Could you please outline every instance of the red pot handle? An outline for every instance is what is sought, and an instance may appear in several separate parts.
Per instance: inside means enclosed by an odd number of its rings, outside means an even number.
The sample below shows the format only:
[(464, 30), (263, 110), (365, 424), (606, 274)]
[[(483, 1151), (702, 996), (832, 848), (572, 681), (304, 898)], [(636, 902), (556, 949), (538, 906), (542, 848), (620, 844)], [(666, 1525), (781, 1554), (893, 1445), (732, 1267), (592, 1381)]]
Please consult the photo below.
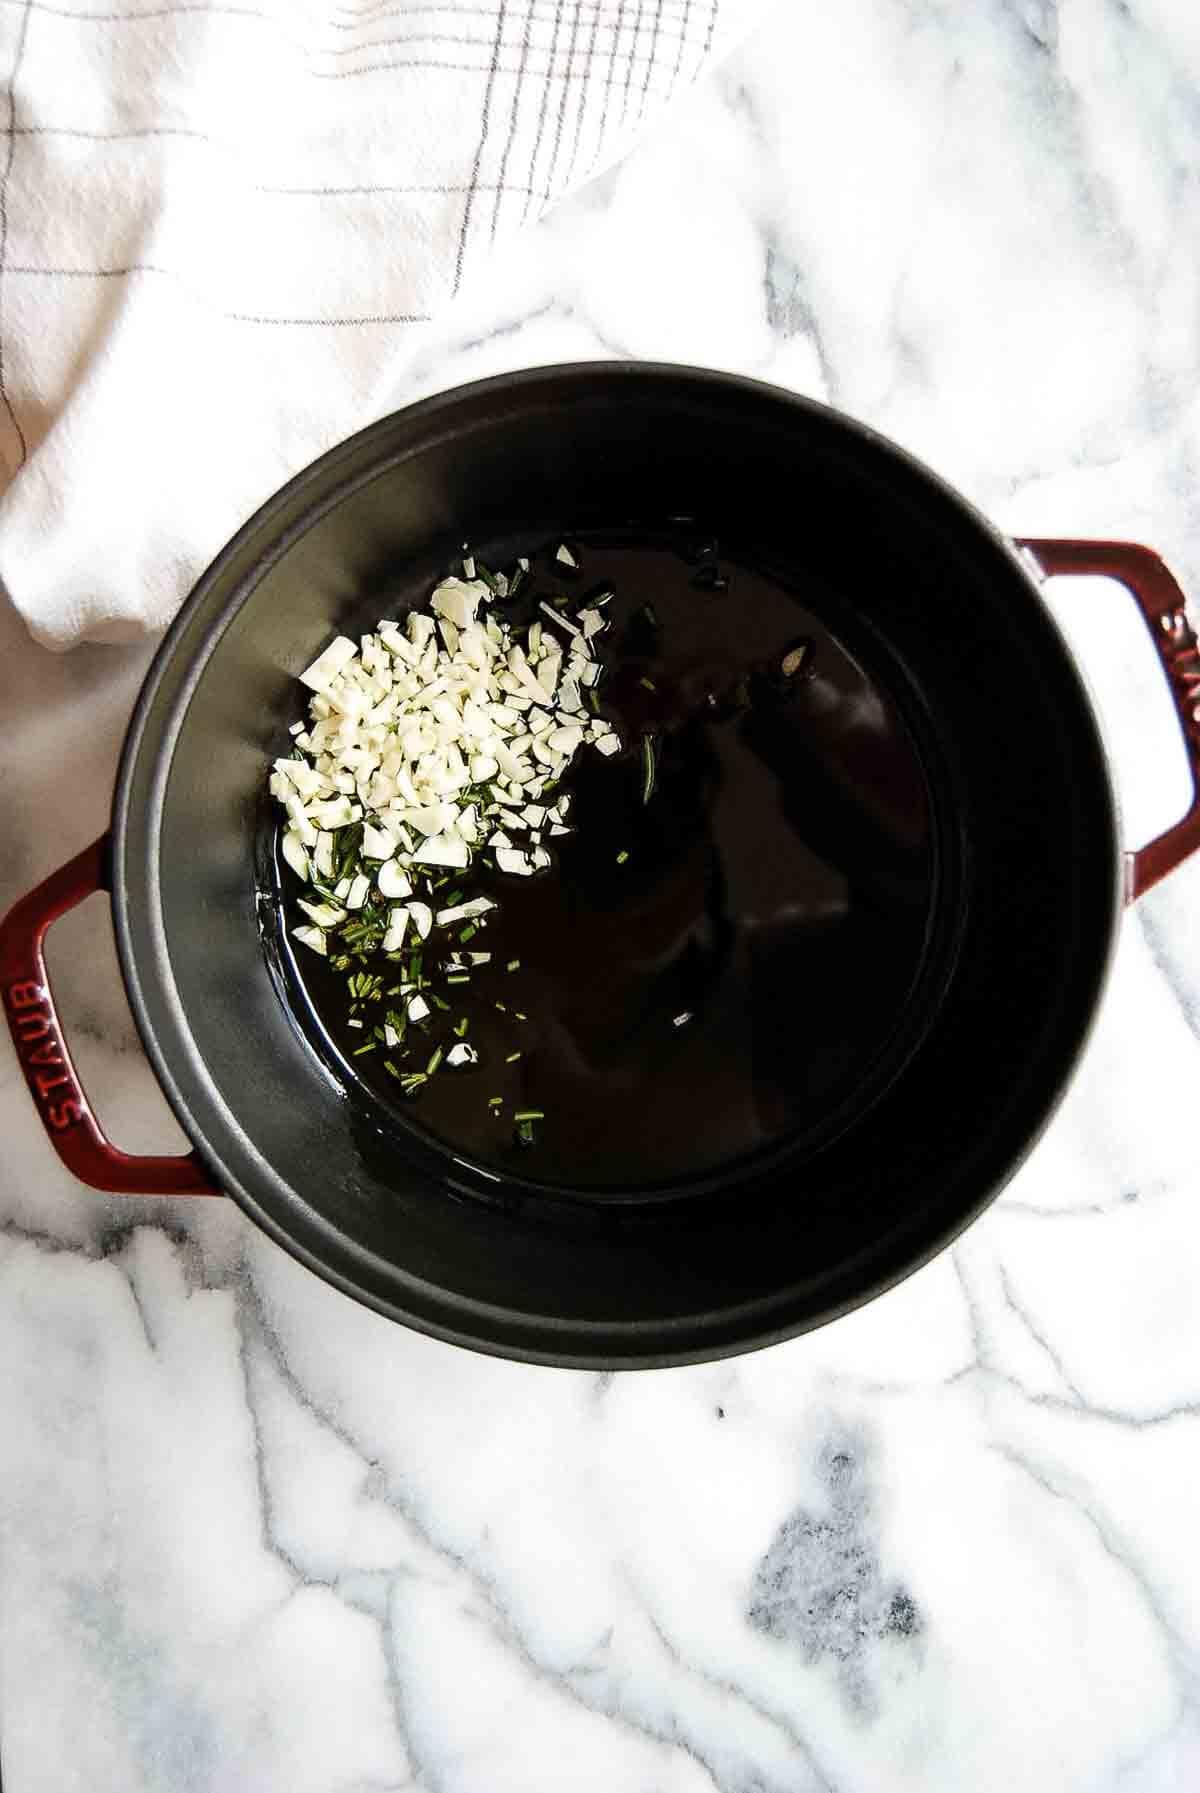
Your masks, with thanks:
[(1132, 854), (1127, 900), (1136, 900), (1200, 847), (1200, 643), (1186, 616), (1184, 593), (1158, 554), (1143, 546), (1123, 541), (1101, 542), (1066, 539), (1020, 539), (1016, 546), (1029, 551), (1047, 576), (1070, 573), (1109, 576), (1124, 585), (1136, 601), (1155, 644), (1174, 702), (1187, 753), (1194, 793), (1187, 813), (1162, 835)]
[(219, 1195), (193, 1154), (173, 1157), (133, 1156), (118, 1149), (106, 1137), (93, 1114), (66, 1046), (47, 979), (43, 945), (51, 923), (96, 891), (108, 888), (108, 837), (104, 835), (19, 901), (0, 924), (0, 985), (10, 1032), (43, 1125), (62, 1161), (78, 1179), (98, 1189), (126, 1194), (165, 1195)]

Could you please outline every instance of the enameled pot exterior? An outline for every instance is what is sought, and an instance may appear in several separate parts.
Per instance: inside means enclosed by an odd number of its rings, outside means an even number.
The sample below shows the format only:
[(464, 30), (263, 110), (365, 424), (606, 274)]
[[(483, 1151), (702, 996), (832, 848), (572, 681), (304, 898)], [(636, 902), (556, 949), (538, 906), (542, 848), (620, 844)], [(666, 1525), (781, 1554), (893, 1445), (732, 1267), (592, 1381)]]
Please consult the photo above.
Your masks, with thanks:
[[(1129, 587), (1156, 639), (1194, 768), (1200, 739), (1200, 659), (1176, 583), (1151, 551), (1124, 543), (1005, 542), (960, 499), (899, 451), (834, 413), (749, 382), (679, 368), (608, 365), (543, 370), (462, 389), (377, 424), (301, 474), (244, 528), (201, 581), (161, 648), (131, 723), (118, 783), (111, 847), (99, 842), (17, 906), (0, 929), (0, 975), (10, 1027), (39, 1112), (61, 1157), (83, 1180), (105, 1189), (181, 1195), (227, 1191), (283, 1245), (338, 1286), (395, 1318), (468, 1346), (547, 1363), (625, 1367), (698, 1360), (771, 1342), (844, 1312), (924, 1262), (987, 1204), (1030, 1146), (1064, 1089), (1100, 996), (1121, 899), (1140, 895), (1200, 842), (1200, 807), (1137, 855), (1121, 854), (1107, 769), (1084, 691), (1036, 590), (1041, 573), (1106, 573)], [(466, 516), (474, 540), (631, 512), (634, 499), (661, 516), (689, 507), (798, 560), (908, 685), (945, 765), (946, 873), (961, 926), (953, 975), (914, 1065), (850, 1140), (813, 1165), (758, 1174), (681, 1212), (560, 1212), (530, 1193), (491, 1187), (382, 1134), (311, 1061), (263, 968), (255, 905), (256, 795), (299, 668), (324, 636), (397, 567), (411, 567), (414, 597)], [(179, 1159), (133, 1159), (109, 1146), (72, 1069), (46, 979), (40, 941), (56, 915), (99, 886), (111, 887), (122, 970), (146, 1048), (195, 1152)], [(968, 1127), (972, 1013), (988, 1015), (988, 1073), (1001, 1072), (1000, 1115)], [(995, 753), (1005, 708), (995, 683), (1023, 692), (1026, 740)], [(812, 495), (797, 547), (795, 490)]]

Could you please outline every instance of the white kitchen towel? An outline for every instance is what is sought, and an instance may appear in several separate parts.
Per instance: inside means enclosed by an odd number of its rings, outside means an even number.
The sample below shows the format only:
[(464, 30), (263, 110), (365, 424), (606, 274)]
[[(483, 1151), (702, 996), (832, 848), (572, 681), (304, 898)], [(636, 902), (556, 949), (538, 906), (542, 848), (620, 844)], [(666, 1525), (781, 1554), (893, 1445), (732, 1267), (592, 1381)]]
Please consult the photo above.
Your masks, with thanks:
[(373, 0), (355, 6), (299, 0), (0, 0), (0, 116), (8, 125), (0, 150), (0, 580), (40, 641), (61, 648), (84, 638), (115, 641), (163, 627), (220, 544), (280, 482), (388, 403), (380, 377), (496, 238), (537, 217), (556, 197), (618, 158), (657, 109), (745, 27), (760, 0)]

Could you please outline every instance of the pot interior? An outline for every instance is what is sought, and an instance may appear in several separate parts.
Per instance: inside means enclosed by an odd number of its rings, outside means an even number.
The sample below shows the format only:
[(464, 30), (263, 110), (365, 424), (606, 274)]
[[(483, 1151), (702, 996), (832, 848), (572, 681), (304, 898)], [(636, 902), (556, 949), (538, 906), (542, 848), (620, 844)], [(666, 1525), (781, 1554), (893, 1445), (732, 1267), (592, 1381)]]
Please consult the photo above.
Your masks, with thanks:
[[(815, 1324), (898, 1278), (947, 1240), (996, 1190), (1047, 1116), (1069, 1073), (1100, 991), (1116, 913), (1117, 841), (1109, 783), (1093, 719), (1070, 659), (1035, 591), (1001, 542), (922, 469), (836, 415), (751, 384), (669, 368), (556, 369), (468, 388), (386, 420), (319, 462), (260, 513), (206, 576), (158, 656), (131, 731), (118, 792), (114, 854), (118, 939), (138, 1023), (179, 1116), (214, 1172), (262, 1225), (326, 1276), (394, 1316), (480, 1348), (563, 1363), (649, 1363), (714, 1355)], [(920, 939), (905, 987), (839, 1095), (763, 1149), (669, 1178), (547, 1179), (528, 1169), (446, 1149), (433, 1130), (381, 1104), (305, 1026), (279, 928), (264, 773), (299, 711), (296, 676), (335, 629), (356, 634), (381, 614), (423, 600), (464, 536), (497, 560), (565, 533), (610, 543), (660, 534), (687, 517), (791, 591), (885, 697), (921, 771)]]
[[(466, 943), (490, 956), (458, 985), (432, 975), (430, 1021), (391, 1054), (370, 1027), (397, 1006), (404, 963), (378, 954), (346, 964), (334, 942), (324, 959), (291, 936), (306, 887), (281, 857), (279, 806), (265, 802), (258, 862), (277, 900), (262, 907), (265, 943), (287, 1003), (353, 1102), (394, 1135), (399, 1165), (414, 1131), (516, 1188), (568, 1201), (689, 1200), (745, 1178), (749, 1159), (786, 1161), (792, 1172), (862, 1116), (916, 1048), (954, 954), (960, 881), (954, 844), (936, 825), (954, 809), (935, 739), (916, 692), (892, 700), (870, 670), (876, 644), (832, 594), (792, 588), (787, 573), (753, 563), (753, 546), (722, 542), (719, 560), (693, 525), (575, 532), (575, 596), (605, 590), (609, 674), (596, 694), (629, 750), (616, 764), (584, 746), (567, 778), (573, 829), (553, 844), (557, 866), (530, 881), (500, 874), (483, 854), (469, 875), (446, 873), (442, 898), (481, 894), (498, 905)], [(554, 545), (519, 538), (477, 547), (483, 565), (532, 567), (521, 607), (494, 606), (519, 633), (568, 582), (555, 572)], [(460, 1025), (481, 1057), (477, 1070), (435, 1076), (410, 1100), (397, 1075), (422, 1068), (437, 1045), (448, 1051)], [(407, 568), (404, 586), (382, 601), (395, 617), (427, 597), (428, 585)], [(352, 1017), (347, 982), (378, 974), (380, 994)], [(540, 1116), (534, 1149), (520, 1142), (511, 1115), (531, 1110)], [(342, 626), (355, 635), (377, 624), (379, 600)], [(779, 658), (787, 650), (803, 654), (801, 677), (782, 681)], [(432, 964), (455, 944), (435, 931), (420, 957)]]

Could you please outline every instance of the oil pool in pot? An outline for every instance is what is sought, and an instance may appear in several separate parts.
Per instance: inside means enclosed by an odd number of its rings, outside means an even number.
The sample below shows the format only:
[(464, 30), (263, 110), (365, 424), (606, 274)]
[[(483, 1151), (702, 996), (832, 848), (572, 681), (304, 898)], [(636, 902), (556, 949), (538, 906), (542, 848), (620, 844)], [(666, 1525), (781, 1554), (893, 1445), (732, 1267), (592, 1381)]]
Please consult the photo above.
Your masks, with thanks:
[[(554, 841), (556, 866), (528, 880), (498, 874), (480, 856), (469, 882), (499, 902), (478, 942), (492, 954), (467, 987), (444, 992), (481, 1058), (477, 1068), (438, 1075), (409, 1100), (347, 1022), (345, 977), (302, 948), (287, 955), (292, 1001), (323, 1057), (404, 1120), (468, 1159), (569, 1191), (596, 1192), (682, 1187), (760, 1149), (822, 1136), (870, 1075), (884, 1072), (926, 952), (933, 908), (935, 858), (929, 794), (914, 739), (896, 704), (797, 592), (732, 553), (716, 557), (688, 533), (581, 536), (578, 591), (611, 586), (600, 705), (628, 749), (619, 759), (579, 753), (563, 784), (572, 793), (571, 834)], [(531, 601), (565, 589), (562, 569), (547, 550), (534, 557)], [(279, 899), (290, 912), (302, 886), (276, 855)], [(513, 1113), (544, 1114), (530, 1148), (514, 1140)], [(648, 733), (655, 743), (651, 779), (638, 743)]]

